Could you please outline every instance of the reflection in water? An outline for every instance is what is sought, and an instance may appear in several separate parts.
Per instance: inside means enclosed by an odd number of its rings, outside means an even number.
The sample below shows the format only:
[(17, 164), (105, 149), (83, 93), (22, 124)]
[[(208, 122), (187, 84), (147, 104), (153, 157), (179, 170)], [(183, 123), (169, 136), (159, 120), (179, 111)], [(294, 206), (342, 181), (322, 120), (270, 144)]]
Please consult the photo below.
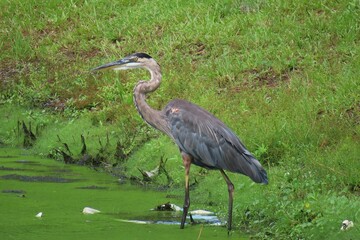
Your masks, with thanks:
[(61, 183), (65, 183), (77, 181), (79, 180), (75, 179), (69, 179), (60, 177), (52, 176), (30, 176), (14, 174), (10, 174), (1, 176), (0, 175), (0, 179), (9, 180), (17, 180), (27, 182), (46, 182)]
[[(136, 216), (129, 219), (124, 219), (120, 217), (125, 215), (121, 213), (113, 215), (117, 221), (125, 222), (139, 224), (157, 224), (176, 225), (180, 225), (180, 220), (182, 215), (182, 211), (150, 211), (141, 216)], [(190, 224), (205, 224), (213, 226), (222, 226), (224, 225), (218, 218), (214, 213), (202, 210), (196, 210), (191, 212), (188, 217)]]

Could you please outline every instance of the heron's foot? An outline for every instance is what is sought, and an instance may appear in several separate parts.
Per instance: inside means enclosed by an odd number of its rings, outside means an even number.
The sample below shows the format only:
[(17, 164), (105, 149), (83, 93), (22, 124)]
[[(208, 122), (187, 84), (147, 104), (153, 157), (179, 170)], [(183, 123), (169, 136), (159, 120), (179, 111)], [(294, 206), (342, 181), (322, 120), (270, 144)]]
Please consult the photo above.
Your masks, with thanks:
[(193, 225), (199, 224), (199, 222), (196, 222), (193, 218), (193, 217), (191, 213), (189, 214), (190, 218), (190, 223)]

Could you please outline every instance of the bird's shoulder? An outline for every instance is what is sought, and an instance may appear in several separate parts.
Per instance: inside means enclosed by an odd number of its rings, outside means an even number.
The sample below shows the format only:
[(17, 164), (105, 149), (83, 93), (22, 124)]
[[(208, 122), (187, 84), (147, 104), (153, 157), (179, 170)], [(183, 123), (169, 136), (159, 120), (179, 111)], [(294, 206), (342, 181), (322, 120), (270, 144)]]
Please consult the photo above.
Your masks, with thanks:
[(167, 117), (173, 118), (177, 119), (178, 118), (184, 119), (182, 120), (196, 121), (201, 118), (203, 119), (207, 119), (216, 118), (210, 113), (204, 109), (197, 105), (182, 99), (176, 99), (172, 101), (165, 107), (165, 112)]
[(239, 139), (231, 129), (227, 127), (224, 123), (212, 114), (199, 106), (190, 102), (181, 99), (177, 99), (170, 102), (165, 108), (165, 112), (173, 137), (185, 139), (190, 136), (195, 138), (195, 136), (200, 137), (200, 136), (205, 137), (207, 141), (216, 141), (216, 143), (222, 140), (226, 141), (241, 152), (245, 151), (245, 148)]
[(172, 123), (176, 122), (180, 122), (187, 125), (187, 127), (191, 127), (193, 125), (197, 127), (204, 125), (221, 126), (226, 127), (224, 123), (223, 123), (213, 115), (204, 109), (197, 105), (182, 99), (175, 99), (168, 104), (165, 108), (165, 113), (167, 117)]

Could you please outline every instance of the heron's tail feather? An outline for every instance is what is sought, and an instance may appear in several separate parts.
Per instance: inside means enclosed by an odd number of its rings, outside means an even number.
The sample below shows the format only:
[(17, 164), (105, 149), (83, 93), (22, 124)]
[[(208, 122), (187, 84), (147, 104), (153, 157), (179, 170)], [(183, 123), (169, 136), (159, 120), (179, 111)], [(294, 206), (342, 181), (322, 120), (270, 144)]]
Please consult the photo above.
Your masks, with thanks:
[(245, 169), (245, 175), (249, 176), (254, 182), (259, 183), (268, 184), (268, 180), (267, 173), (260, 163), (251, 153), (247, 152), (246, 151), (243, 155), (243, 156), (247, 161), (249, 164), (247, 169)]

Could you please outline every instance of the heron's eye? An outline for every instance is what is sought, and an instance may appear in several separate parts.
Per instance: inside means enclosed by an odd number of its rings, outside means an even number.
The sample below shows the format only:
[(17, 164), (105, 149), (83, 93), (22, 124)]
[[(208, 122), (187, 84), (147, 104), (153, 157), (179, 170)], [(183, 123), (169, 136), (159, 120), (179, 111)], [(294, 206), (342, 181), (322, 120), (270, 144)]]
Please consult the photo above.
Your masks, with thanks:
[(137, 62), (138, 60), (138, 56), (137, 58), (136, 56), (132, 58), (133, 63), (134, 62)]

